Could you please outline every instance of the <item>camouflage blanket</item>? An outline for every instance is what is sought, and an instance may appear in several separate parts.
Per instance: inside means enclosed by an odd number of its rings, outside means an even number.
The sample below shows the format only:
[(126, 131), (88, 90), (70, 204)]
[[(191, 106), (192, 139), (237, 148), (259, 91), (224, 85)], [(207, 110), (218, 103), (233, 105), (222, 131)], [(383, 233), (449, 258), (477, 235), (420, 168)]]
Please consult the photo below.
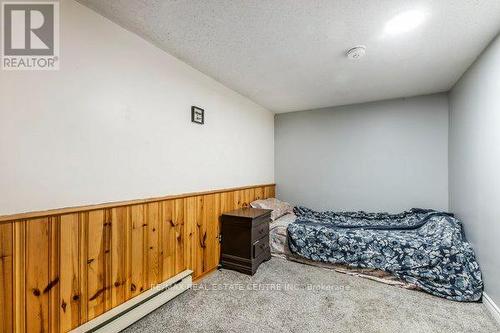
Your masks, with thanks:
[(477, 301), (481, 299), (483, 287), (481, 273), (472, 248), (465, 238), (461, 222), (451, 214), (432, 210), (414, 209), (398, 214), (354, 212), (319, 212), (303, 207), (293, 209), (297, 219), (287, 227), (288, 241), (291, 252), (301, 257), (320, 262), (342, 264), (359, 268), (379, 269), (389, 272), (398, 278), (434, 295), (457, 301)]

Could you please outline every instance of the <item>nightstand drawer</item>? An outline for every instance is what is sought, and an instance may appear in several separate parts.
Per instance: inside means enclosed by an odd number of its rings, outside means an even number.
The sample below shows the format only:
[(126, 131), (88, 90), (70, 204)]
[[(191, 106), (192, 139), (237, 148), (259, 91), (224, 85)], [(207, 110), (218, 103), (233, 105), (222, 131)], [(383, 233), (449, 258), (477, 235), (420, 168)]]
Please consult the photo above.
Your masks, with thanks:
[(251, 241), (254, 242), (266, 236), (267, 235), (269, 235), (269, 223), (261, 223), (261, 224), (253, 228), (252, 229), (251, 233), (252, 233), (251, 237)]
[(257, 258), (264, 254), (264, 253), (269, 252), (269, 235), (266, 235), (266, 236), (260, 239), (253, 243), (253, 259)]

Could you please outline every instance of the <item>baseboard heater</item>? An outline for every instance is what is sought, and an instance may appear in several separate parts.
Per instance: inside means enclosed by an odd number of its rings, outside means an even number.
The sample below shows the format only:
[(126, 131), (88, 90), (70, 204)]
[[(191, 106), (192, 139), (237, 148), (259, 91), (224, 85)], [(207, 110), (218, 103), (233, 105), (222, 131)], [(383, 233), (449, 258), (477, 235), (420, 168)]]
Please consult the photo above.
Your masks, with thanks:
[(85, 333), (89, 332), (96, 333), (117, 333), (126, 328), (143, 317), (188, 289), (192, 287), (192, 271), (186, 270), (171, 278), (149, 290), (118, 306), (71, 331), (73, 333)]

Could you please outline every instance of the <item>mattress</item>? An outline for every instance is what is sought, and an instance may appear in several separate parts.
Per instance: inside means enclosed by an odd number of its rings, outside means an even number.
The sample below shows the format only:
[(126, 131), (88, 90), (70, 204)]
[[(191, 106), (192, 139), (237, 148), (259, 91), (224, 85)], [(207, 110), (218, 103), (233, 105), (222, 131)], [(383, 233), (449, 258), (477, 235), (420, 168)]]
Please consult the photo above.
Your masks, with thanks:
[(289, 224), (293, 223), (296, 219), (295, 214), (287, 214), (277, 219), (270, 224), (270, 247), (272, 256), (283, 259), (326, 269), (330, 269), (340, 273), (357, 276), (373, 280), (387, 284), (401, 287), (407, 289), (418, 289), (418, 287), (412, 284), (403, 281), (385, 271), (375, 269), (355, 268), (349, 267), (345, 265), (325, 263), (306, 259), (293, 254), (290, 250), (288, 244), (287, 229)]

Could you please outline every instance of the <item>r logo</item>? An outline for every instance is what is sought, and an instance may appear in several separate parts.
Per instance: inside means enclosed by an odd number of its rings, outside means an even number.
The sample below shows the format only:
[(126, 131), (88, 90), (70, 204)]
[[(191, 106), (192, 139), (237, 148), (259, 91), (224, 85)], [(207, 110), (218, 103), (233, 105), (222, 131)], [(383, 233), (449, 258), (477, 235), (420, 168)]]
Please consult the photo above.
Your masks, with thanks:
[(24, 3), (16, 4), (11, 3), (3, 5), (3, 13), (4, 33), (3, 37), (4, 43), (4, 56), (54, 56), (54, 37), (55, 33), (54, 24), (54, 4), (40, 3)]

